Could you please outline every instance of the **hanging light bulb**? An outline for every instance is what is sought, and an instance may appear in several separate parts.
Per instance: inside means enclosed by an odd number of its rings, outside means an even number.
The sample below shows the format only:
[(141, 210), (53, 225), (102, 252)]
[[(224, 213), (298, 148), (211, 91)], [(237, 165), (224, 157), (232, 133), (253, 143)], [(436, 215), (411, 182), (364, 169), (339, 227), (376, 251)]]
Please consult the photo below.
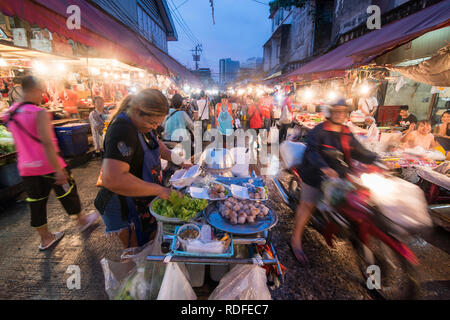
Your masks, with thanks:
[(47, 67), (43, 63), (39, 61), (35, 61), (33, 64), (33, 66), (36, 72), (39, 73), (45, 73), (47, 71)]
[(361, 86), (360, 91), (360, 93), (363, 95), (367, 95), (370, 91), (370, 86), (366, 83), (365, 83)]
[(328, 99), (332, 101), (336, 99), (337, 97), (337, 93), (334, 91), (330, 91), (328, 94)]
[(311, 88), (307, 88), (309, 89), (306, 89), (304, 95), (305, 99), (310, 100), (314, 97), (314, 92)]
[(58, 63), (56, 66), (58, 71), (61, 72), (65, 72), (67, 69), (65, 64), (63, 63)]
[(8, 64), (6, 60), (2, 58), (0, 58), (0, 67), (6, 67)]

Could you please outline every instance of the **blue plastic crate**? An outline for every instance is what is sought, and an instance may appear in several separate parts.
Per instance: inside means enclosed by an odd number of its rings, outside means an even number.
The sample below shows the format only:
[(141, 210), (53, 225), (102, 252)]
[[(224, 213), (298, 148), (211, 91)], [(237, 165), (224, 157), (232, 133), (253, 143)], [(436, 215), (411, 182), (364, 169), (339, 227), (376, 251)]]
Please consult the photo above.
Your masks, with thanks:
[(59, 127), (55, 127), (55, 130), (58, 141), (59, 146), (64, 157), (71, 157), (79, 155), (87, 151), (89, 147), (88, 142), (88, 138), (89, 124), (85, 123), (86, 124), (71, 124)]
[(176, 245), (178, 241), (176, 234), (177, 234), (178, 230), (181, 226), (177, 226), (175, 229), (175, 235), (173, 238), (171, 247), (172, 255), (177, 256), (198, 257), (220, 258), (232, 257), (234, 255), (233, 240), (232, 234), (229, 234), (231, 241), (227, 252), (220, 254), (197, 253), (193, 252), (187, 252), (179, 250), (176, 249)]

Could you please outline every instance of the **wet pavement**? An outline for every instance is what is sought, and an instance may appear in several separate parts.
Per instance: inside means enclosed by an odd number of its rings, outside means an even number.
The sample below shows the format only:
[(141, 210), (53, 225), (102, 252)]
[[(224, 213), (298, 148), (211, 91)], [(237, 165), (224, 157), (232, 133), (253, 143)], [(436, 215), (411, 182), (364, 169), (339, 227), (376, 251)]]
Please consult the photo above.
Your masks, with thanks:
[[(105, 238), (103, 221), (81, 234), (77, 233), (75, 224), (70, 220), (53, 194), (48, 203), (49, 228), (53, 231), (65, 230), (65, 236), (56, 247), (47, 252), (38, 252), (39, 238), (29, 224), (29, 211), (25, 202), (17, 202), (0, 207), (0, 299), (108, 299), (104, 287), (104, 278), (100, 263), (103, 257), (118, 261), (121, 251), (119, 241)], [(356, 262), (356, 257), (351, 246), (347, 241), (339, 240), (335, 242), (335, 248), (329, 248), (319, 233), (310, 227), (306, 229), (304, 243), (304, 249), (310, 260), (310, 266), (300, 266), (293, 257), (287, 244), (292, 230), (293, 212), (282, 201), (269, 181), (270, 195), (269, 205), (278, 212), (279, 222), (274, 230), (273, 241), (278, 252), (281, 263), (288, 268), (285, 280), (278, 289), (272, 291), (272, 299), (372, 299), (363, 285), (366, 280), (360, 275)], [(450, 277), (449, 234), (437, 227), (432, 233), (413, 243), (412, 248), (419, 258), (418, 279), (421, 285), (419, 299), (450, 299)], [(100, 167), (100, 160), (93, 160), (88, 163), (72, 170), (77, 183), (84, 210), (89, 211), (93, 209), (93, 201), (98, 190), (95, 185)], [(68, 289), (67, 281), (71, 274), (66, 271), (72, 265), (79, 266), (81, 277), (81, 289)]]

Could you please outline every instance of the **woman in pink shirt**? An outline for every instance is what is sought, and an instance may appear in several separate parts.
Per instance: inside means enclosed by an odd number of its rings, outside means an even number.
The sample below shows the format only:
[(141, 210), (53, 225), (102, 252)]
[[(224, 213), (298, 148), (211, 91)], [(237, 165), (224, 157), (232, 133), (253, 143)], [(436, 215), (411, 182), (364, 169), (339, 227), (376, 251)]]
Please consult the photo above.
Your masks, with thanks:
[(98, 212), (87, 216), (81, 215), (81, 204), (73, 178), (67, 169), (64, 161), (58, 154), (59, 150), (53, 127), (49, 116), (45, 110), (39, 107), (44, 90), (41, 82), (31, 76), (27, 76), (22, 81), (22, 102), (14, 103), (3, 118), (14, 138), (18, 155), (18, 170), (24, 182), (31, 213), (31, 226), (35, 227), (41, 238), (41, 243), (38, 250), (44, 251), (54, 245), (64, 236), (64, 232), (51, 233), (47, 226), (47, 219), (46, 204), (52, 188), (68, 214), (77, 218), (80, 225), (80, 231), (84, 230), (99, 218)]

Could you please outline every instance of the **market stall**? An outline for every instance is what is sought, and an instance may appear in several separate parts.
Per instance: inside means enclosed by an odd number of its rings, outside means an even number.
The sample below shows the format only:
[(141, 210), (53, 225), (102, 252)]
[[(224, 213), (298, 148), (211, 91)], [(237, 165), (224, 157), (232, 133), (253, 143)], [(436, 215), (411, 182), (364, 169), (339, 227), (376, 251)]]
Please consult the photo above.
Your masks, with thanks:
[[(133, 294), (136, 283), (132, 284), (129, 279), (117, 290), (110, 291), (110, 299), (150, 299), (197, 299), (192, 287), (202, 287), (205, 279), (205, 270), (209, 270), (211, 279), (220, 283), (208, 299), (271, 299), (266, 283), (268, 279), (276, 288), (283, 279), (285, 269), (280, 263), (271, 240), (273, 227), (278, 223), (276, 212), (269, 208), (266, 203), (269, 197), (268, 190), (263, 179), (259, 177), (238, 178), (230, 176), (232, 153), (223, 149), (212, 149), (204, 152), (201, 158), (201, 164), (175, 172), (170, 180), (171, 186), (183, 193), (183, 199), (173, 192), (169, 200), (154, 198), (149, 208), (151, 214), (158, 220), (161, 240), (160, 244), (166, 242), (168, 247), (165, 254), (158, 250), (146, 250), (145, 261), (154, 262), (152, 271), (163, 267), (166, 272), (159, 272), (159, 281), (150, 280), (152, 288), (157, 285), (152, 291), (152, 296), (139, 297)], [(109, 262), (103, 261), (103, 266), (106, 280), (111, 267)], [(180, 281), (185, 284), (181, 290), (174, 285), (168, 286), (169, 281), (174, 282)], [(219, 154), (209, 163), (210, 158), (204, 154)]]

